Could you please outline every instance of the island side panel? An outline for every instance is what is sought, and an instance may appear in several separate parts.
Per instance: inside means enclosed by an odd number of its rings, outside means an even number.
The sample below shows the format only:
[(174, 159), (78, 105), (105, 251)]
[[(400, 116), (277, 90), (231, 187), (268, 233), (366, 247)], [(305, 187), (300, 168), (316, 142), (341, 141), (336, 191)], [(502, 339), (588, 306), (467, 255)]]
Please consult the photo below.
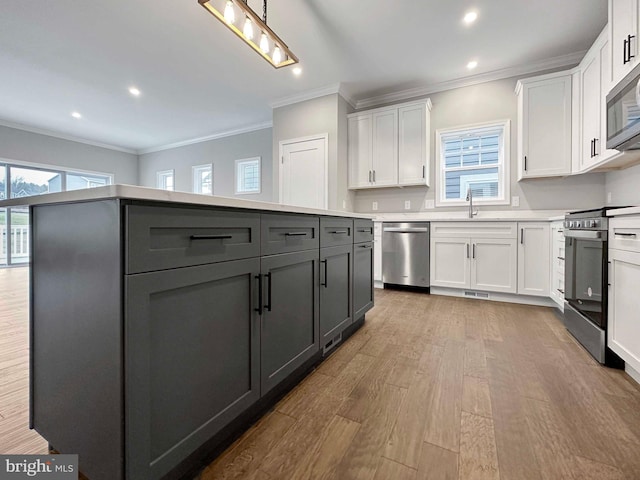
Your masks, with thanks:
[(79, 468), (91, 479), (121, 479), (123, 475), (123, 422), (122, 277), (122, 249), (120, 203), (117, 199), (81, 203), (35, 206), (31, 208), (32, 219), (31, 332), (31, 418), (33, 427), (60, 453), (79, 454)]

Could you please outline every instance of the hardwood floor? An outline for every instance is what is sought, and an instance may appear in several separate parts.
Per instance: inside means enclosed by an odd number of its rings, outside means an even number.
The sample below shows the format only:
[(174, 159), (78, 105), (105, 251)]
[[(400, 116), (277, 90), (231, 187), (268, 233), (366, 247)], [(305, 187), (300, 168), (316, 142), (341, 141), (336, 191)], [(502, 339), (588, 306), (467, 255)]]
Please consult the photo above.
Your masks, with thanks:
[[(376, 290), (376, 307), (367, 316), (366, 325), (352, 337), (197, 477), (201, 480), (240, 479), (266, 480), (367, 479), (379, 480), (458, 479), (524, 479), (577, 480), (640, 479), (640, 388), (623, 372), (599, 367), (565, 330), (550, 309), (402, 292)], [(46, 453), (47, 443), (28, 428), (28, 269), (0, 269), (0, 453)]]

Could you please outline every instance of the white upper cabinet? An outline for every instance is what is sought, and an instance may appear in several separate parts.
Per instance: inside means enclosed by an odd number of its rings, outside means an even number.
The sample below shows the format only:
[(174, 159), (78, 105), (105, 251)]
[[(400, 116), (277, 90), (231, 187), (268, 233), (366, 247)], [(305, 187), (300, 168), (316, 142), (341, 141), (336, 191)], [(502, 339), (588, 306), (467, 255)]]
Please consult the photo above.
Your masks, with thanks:
[(348, 136), (349, 188), (354, 189), (417, 185), (428, 185), (429, 163), (429, 118), (431, 105), (430, 100), (387, 107), (348, 115)]
[(571, 174), (572, 147), (571, 143), (572, 131), (572, 77), (570, 72), (561, 72), (520, 80), (517, 85), (516, 91), (518, 98), (518, 179), (557, 176), (565, 176)]
[(616, 84), (636, 65), (638, 54), (638, 33), (639, 13), (638, 0), (609, 0), (609, 23), (610, 27), (609, 40), (609, 45), (611, 68), (609, 80), (612, 84)]

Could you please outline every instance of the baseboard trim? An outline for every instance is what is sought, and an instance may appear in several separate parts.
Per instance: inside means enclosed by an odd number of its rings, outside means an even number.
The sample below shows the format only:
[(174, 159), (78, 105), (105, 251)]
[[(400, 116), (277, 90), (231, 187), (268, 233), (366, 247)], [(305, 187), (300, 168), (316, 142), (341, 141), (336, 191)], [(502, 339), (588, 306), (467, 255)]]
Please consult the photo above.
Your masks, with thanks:
[(464, 293), (473, 290), (441, 287), (432, 286), (430, 290), (432, 295), (454, 296), (455, 297), (470, 298), (476, 300), (494, 301), (529, 305), (549, 307), (557, 307), (557, 304), (550, 297), (539, 297), (524, 295), (512, 294), (495, 292), (473, 291), (487, 296), (469, 297)]
[(633, 368), (627, 363), (625, 361), (625, 371), (636, 383), (640, 384), (640, 372), (637, 371)]

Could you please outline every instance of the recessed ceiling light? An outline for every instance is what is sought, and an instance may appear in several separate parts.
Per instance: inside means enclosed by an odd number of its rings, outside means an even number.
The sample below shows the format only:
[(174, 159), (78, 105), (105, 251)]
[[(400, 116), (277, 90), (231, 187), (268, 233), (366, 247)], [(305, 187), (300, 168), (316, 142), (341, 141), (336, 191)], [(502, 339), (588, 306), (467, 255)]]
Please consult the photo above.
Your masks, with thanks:
[(80, 119), (82, 118), (82, 116), (79, 112), (75, 111), (71, 113), (71, 115), (73, 118)]
[(477, 12), (473, 11), (470, 11), (465, 14), (463, 20), (465, 24), (469, 25), (475, 22), (478, 16)]
[(138, 96), (141, 94), (140, 90), (137, 88), (132, 86), (132, 87), (129, 88), (129, 93), (132, 95), (137, 97)]
[(477, 68), (478, 62), (474, 60), (469, 62), (468, 61), (467, 68), (470, 70)]
[(298, 76), (301, 75), (302, 71), (302, 68), (300, 67), (294, 67), (292, 71), (294, 75)]

